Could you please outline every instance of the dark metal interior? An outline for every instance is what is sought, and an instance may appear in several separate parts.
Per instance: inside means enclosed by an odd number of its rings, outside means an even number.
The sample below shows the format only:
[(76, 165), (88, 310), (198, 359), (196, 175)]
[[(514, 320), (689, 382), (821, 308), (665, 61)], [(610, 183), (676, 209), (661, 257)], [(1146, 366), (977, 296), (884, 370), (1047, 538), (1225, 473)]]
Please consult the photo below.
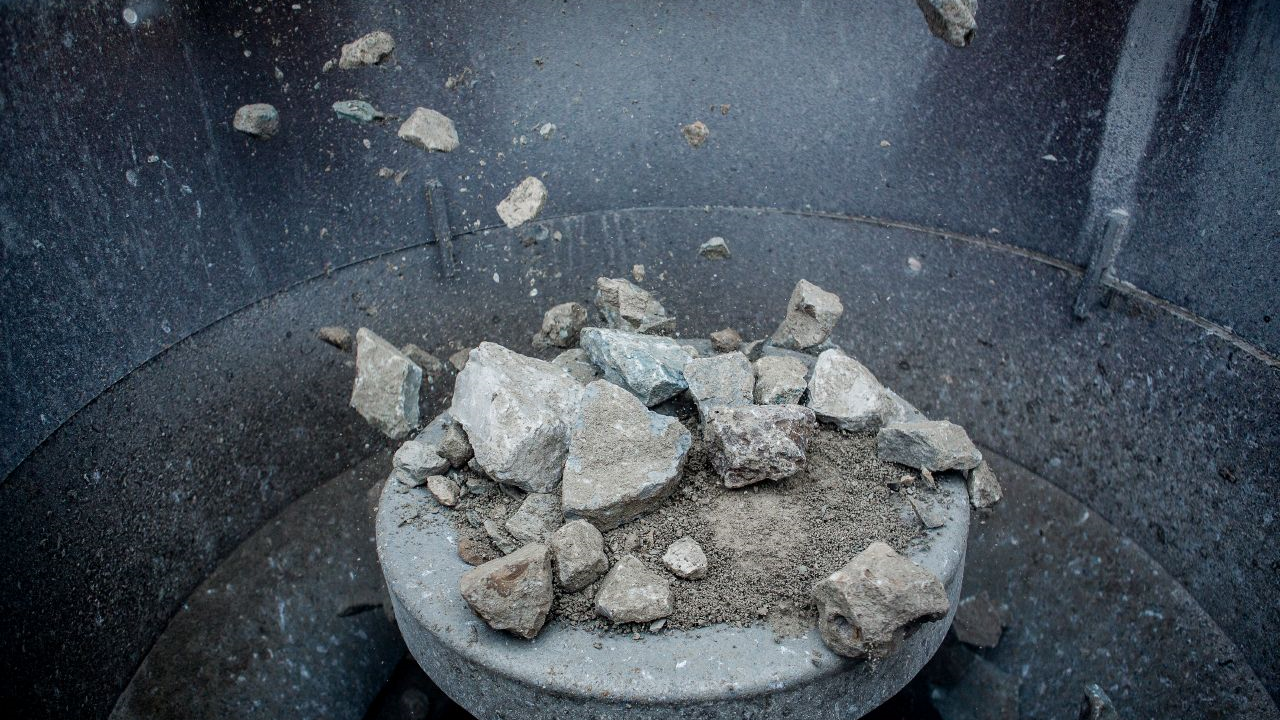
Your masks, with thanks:
[[(1084, 682), (1101, 682), (1126, 715), (1275, 717), (1279, 686), (1275, 469), (1280, 458), (1280, 219), (1273, 190), (1280, 161), (1280, 14), (1266, 1), (1024, 3), (982, 0), (977, 40), (961, 51), (930, 37), (913, 3), (456, 3), (28, 2), (0, 2), (0, 435), (0, 559), (3, 698), (26, 717), (107, 716), (218, 570), (303, 500), (383, 454), (388, 444), (346, 407), (352, 358), (314, 339), (319, 325), (369, 326), (388, 338), (444, 353), (488, 338), (524, 350), (546, 306), (586, 296), (596, 275), (622, 276), (637, 262), (689, 337), (730, 325), (755, 338), (772, 330), (798, 277), (840, 293), (848, 310), (834, 338), (925, 413), (959, 421), (1000, 465), (1009, 501), (975, 528), (966, 584), (1007, 602), (1017, 619), (988, 659), (1020, 680), (1025, 714), (1070, 715)], [(363, 713), (399, 658), (394, 631), (316, 677), (353, 683), (344, 704), (334, 686), (263, 685), (261, 701), (286, 709), (299, 692), (337, 702), (305, 715)], [(463, 146), (449, 155), (424, 153), (395, 138), (395, 124), (360, 126), (333, 117), (331, 102), (358, 97), (401, 117), (421, 105), (452, 117)], [(492, 206), (525, 175), (541, 175), (551, 194), (541, 222), (514, 232), (501, 227)], [(390, 66), (322, 73), (343, 43), (378, 28), (399, 41)], [(283, 117), (279, 136), (259, 142), (230, 129), (233, 110), (246, 102), (273, 102)], [(443, 182), (454, 251), (448, 262), (436, 244), (423, 192), (431, 178)], [(313, 630), (348, 608), (378, 605), (363, 586), (314, 604)], [(266, 593), (303, 592), (314, 564), (305, 557)], [(711, 235), (727, 237), (735, 254), (724, 264), (699, 259), (696, 246)], [(690, 149), (677, 128), (699, 118), (712, 129), (707, 145)], [(325, 506), (344, 518), (376, 477)], [(386, 617), (373, 611), (340, 616), (380, 633)], [(476, 84), (448, 90), (444, 80), (469, 66)], [(214, 614), (203, 618), (243, 630), (251, 620)], [(401, 183), (377, 175), (380, 167), (409, 171)], [(560, 128), (549, 142), (533, 129), (545, 121)], [(349, 562), (368, 570), (371, 553), (354, 552)], [(157, 698), (147, 714), (173, 712)]]

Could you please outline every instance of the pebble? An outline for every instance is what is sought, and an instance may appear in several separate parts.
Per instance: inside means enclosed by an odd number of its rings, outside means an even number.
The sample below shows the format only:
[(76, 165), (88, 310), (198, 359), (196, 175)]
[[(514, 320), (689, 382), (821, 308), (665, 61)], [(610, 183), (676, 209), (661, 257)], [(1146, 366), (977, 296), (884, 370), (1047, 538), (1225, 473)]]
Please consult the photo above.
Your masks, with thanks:
[(729, 259), (731, 255), (728, 245), (723, 237), (714, 237), (701, 244), (699, 248), (699, 253), (702, 257), (713, 260), (722, 260)]
[(701, 147), (706, 141), (710, 134), (709, 129), (705, 123), (701, 121), (694, 121), (696, 122), (681, 126), (681, 132), (684, 138), (690, 147), (697, 148)]
[(915, 497), (907, 497), (908, 501), (918, 518), (926, 529), (935, 529), (941, 527), (945, 524), (945, 517), (932, 505)]
[(666, 579), (647, 569), (640, 560), (631, 555), (626, 555), (617, 561), (602, 582), (595, 598), (595, 611), (613, 623), (649, 622), (670, 615), (673, 609), (673, 600), (670, 584)]
[(458, 539), (458, 555), (466, 563), (474, 566), (481, 565), (499, 556), (493, 549), (486, 544), (470, 537), (464, 536)]
[(554, 594), (551, 551), (545, 544), (528, 544), (504, 557), (493, 560), (465, 572), (461, 578), (460, 587), (463, 598), (475, 613), (494, 629), (507, 631), (519, 637), (530, 639), (536, 636), (544, 625), (552, 605)]
[(335, 101), (331, 107), (339, 117), (357, 123), (367, 123), (383, 120), (386, 116), (368, 102), (359, 100)]
[(771, 343), (781, 349), (802, 350), (819, 346), (827, 340), (843, 312), (843, 306), (838, 296), (802, 279), (796, 285), (789, 300), (786, 317), (771, 338)]
[(623, 278), (601, 278), (596, 281), (597, 288), (595, 304), (602, 320), (608, 328), (626, 330), (646, 334), (670, 334), (674, 329), (674, 320), (670, 318), (661, 303), (650, 293)]
[(546, 202), (548, 195), (545, 185), (537, 177), (529, 176), (520, 182), (497, 206), (497, 213), (506, 226), (513, 229), (537, 217)]
[(439, 475), (431, 475), (426, 480), (427, 486), (433, 497), (443, 506), (452, 508), (456, 506), (460, 497), (461, 489), (455, 481), (447, 477)]
[(706, 577), (708, 564), (707, 558), (702, 548), (693, 538), (686, 536), (675, 541), (668, 547), (662, 558), (663, 565), (675, 576), (687, 580), (698, 580)]
[(426, 443), (420, 442), (415, 439), (404, 442), (393, 456), (393, 468), (401, 473), (407, 484), (414, 486), (419, 486), (426, 482), (428, 477), (444, 471), (449, 467), (448, 461), (437, 454), (435, 448)]
[(266, 103), (255, 103), (242, 106), (235, 113), (233, 119), (233, 128), (240, 132), (264, 139), (269, 139), (277, 133), (280, 126), (279, 115), (274, 106)]
[(353, 336), (347, 328), (339, 326), (326, 326), (317, 329), (317, 337), (323, 341), (345, 352), (350, 351), (352, 346)]
[(374, 31), (342, 46), (341, 53), (338, 63), (340, 69), (352, 69), (380, 64), (392, 53), (395, 47), (395, 43), (391, 35), (384, 31)]
[(460, 142), (453, 121), (437, 111), (419, 106), (401, 125), (397, 133), (399, 138), (416, 147), (429, 151), (451, 152), (459, 146)]
[(550, 543), (554, 556), (558, 583), (564, 591), (573, 592), (583, 589), (601, 577), (610, 568), (604, 549), (603, 536), (597, 528), (585, 520), (580, 519), (566, 523), (551, 535)]
[(731, 328), (724, 329), (711, 333), (710, 338), (713, 348), (716, 352), (723, 353), (738, 351), (742, 345), (742, 337), (737, 331)]
[(967, 488), (971, 503), (974, 508), (988, 508), (999, 502), (1002, 498), (1002, 488), (989, 465), (985, 460), (970, 472), (967, 478)]
[(359, 328), (356, 337), (356, 375), (349, 404), (368, 422), (392, 439), (402, 439), (419, 424), (419, 395), (422, 379), (422, 370), (396, 348), (367, 328)]

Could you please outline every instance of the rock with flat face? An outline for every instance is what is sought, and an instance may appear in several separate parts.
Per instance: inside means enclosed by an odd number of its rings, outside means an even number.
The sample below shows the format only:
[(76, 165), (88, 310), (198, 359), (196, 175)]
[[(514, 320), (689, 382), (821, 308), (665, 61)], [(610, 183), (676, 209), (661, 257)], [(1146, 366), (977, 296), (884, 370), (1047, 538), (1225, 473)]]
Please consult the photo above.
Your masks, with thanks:
[(677, 577), (688, 580), (696, 580), (704, 578), (707, 572), (707, 558), (701, 546), (692, 538), (686, 536), (677, 540), (670, 545), (664, 554), (662, 560), (665, 567)]
[(450, 152), (457, 148), (460, 144), (456, 130), (452, 120), (437, 111), (419, 106), (401, 125), (397, 134), (399, 138), (418, 148), (429, 151)]
[(809, 394), (808, 405), (820, 419), (850, 431), (875, 430), (882, 426), (885, 418), (895, 412), (896, 407), (874, 375), (860, 363), (837, 349), (828, 349), (819, 355), (810, 379), (808, 389)]
[(740, 408), (716, 408), (710, 414), (705, 428), (713, 466), (722, 478), (726, 487), (736, 488), (768, 480), (779, 480), (790, 476), (805, 466), (808, 443), (818, 429), (812, 410), (798, 405), (754, 405)]
[(595, 381), (584, 389), (579, 413), (571, 432), (562, 485), (563, 510), (566, 517), (586, 519), (602, 530), (613, 528), (646, 512), (664, 500), (678, 483), (691, 443), (691, 435), (677, 419), (650, 411), (630, 393), (607, 381)]
[(391, 35), (384, 31), (374, 31), (363, 36), (350, 43), (343, 45), (338, 65), (340, 69), (352, 69), (375, 65), (384, 61), (394, 50), (395, 44)]
[(317, 337), (327, 343), (345, 352), (351, 349), (353, 338), (349, 330), (344, 327), (338, 326), (326, 326), (317, 329)]
[(678, 394), (689, 387), (683, 370), (692, 358), (688, 350), (672, 339), (617, 330), (586, 327), (581, 334), (581, 344), (595, 365), (602, 370), (605, 379), (631, 392), (647, 406), (652, 407)]
[(519, 183), (498, 205), (496, 209), (499, 216), (508, 228), (515, 228), (537, 217), (546, 202), (548, 195), (546, 187), (538, 178), (529, 176)]
[(400, 473), (407, 483), (412, 486), (421, 486), (429, 476), (440, 473), (448, 469), (449, 465), (448, 460), (438, 455), (437, 448), (428, 442), (421, 442), (417, 438), (404, 442), (393, 456), (393, 468)]
[(807, 388), (807, 376), (808, 370), (802, 362), (791, 358), (770, 356), (762, 357), (754, 363), (755, 381), (753, 393), (755, 402), (764, 405), (781, 405), (798, 404)]
[(943, 618), (949, 610), (949, 602), (943, 583), (935, 574), (904, 557), (882, 542), (875, 542), (839, 570), (814, 585), (813, 597), (818, 610), (820, 635), (833, 652), (851, 658), (863, 657), (882, 658), (891, 653), (900, 643), (908, 627), (919, 622)]
[(986, 460), (982, 462), (968, 474), (967, 486), (971, 504), (976, 508), (988, 508), (999, 502), (1002, 497), (1002, 488)]
[(357, 123), (367, 123), (383, 120), (386, 115), (367, 102), (360, 100), (346, 100), (333, 103), (332, 108), (338, 117)]
[(591, 361), (588, 353), (580, 348), (574, 348), (565, 351), (552, 360), (552, 363), (563, 368), (580, 383), (585, 385), (601, 377), (602, 373)]
[(541, 344), (570, 349), (578, 344), (579, 334), (587, 321), (587, 309), (577, 302), (569, 302), (554, 306), (545, 313), (540, 331), (534, 338), (535, 344)]
[(684, 367), (683, 372), (689, 391), (696, 403), (701, 419), (705, 422), (710, 411), (718, 407), (742, 407), (752, 404), (754, 373), (747, 357), (738, 351), (708, 357), (691, 359)]
[(507, 631), (517, 636), (528, 639), (535, 637), (543, 626), (550, 611), (554, 593), (551, 552), (547, 545), (530, 543), (512, 553), (469, 570), (462, 575), (460, 586), (463, 598), (475, 613), (494, 629)]
[(558, 484), (568, 446), (569, 424), (576, 415), (582, 386), (561, 368), (550, 363), (521, 355), (496, 344), (486, 342), (472, 350), (464, 367), (456, 378), (451, 415), (463, 426), (479, 465), (491, 479), (532, 492), (550, 492)]
[(265, 103), (246, 104), (239, 108), (233, 116), (233, 128), (240, 132), (264, 139), (270, 138), (278, 132), (280, 124), (278, 111), (272, 105)]
[(601, 317), (609, 328), (649, 334), (668, 334), (674, 330), (674, 319), (670, 318), (661, 303), (648, 292), (623, 278), (602, 278), (597, 278), (597, 290), (595, 304)]
[(968, 597), (960, 601), (951, 627), (959, 641), (972, 646), (983, 648), (993, 648), (997, 646), (1003, 631), (1003, 619), (999, 609), (984, 590), (976, 595)]
[(648, 622), (670, 615), (673, 609), (673, 599), (669, 581), (644, 567), (643, 563), (633, 556), (627, 555), (617, 561), (602, 582), (595, 598), (596, 612), (613, 623)]
[[(472, 450), (462, 425), (446, 411), (440, 414), (418, 433), (413, 442), (423, 445), (436, 455), (448, 462), (448, 466), (456, 468), (464, 467), (473, 455)], [(444, 468), (433, 468), (429, 472), (442, 472)]]
[(721, 353), (733, 352), (740, 349), (743, 341), (741, 335), (735, 330), (731, 328), (724, 329), (711, 333), (710, 338), (714, 351)]
[(563, 523), (559, 493), (529, 493), (516, 511), (505, 521), (505, 528), (512, 537), (519, 542), (546, 542), (551, 534)]
[(715, 260), (719, 260), (728, 259), (731, 255), (728, 245), (723, 237), (713, 237), (701, 245), (699, 249), (699, 254), (705, 258)]
[(790, 298), (786, 317), (772, 337), (771, 343), (781, 348), (800, 350), (817, 347), (827, 340), (843, 312), (843, 306), (838, 296), (802, 279), (796, 285)]
[(446, 379), (452, 377), (453, 373), (440, 359), (413, 343), (408, 343), (400, 349), (408, 358), (422, 369), (425, 383), (428, 387), (433, 388), (437, 385), (443, 385)]
[(349, 405), (357, 410), (365, 420), (392, 439), (403, 439), (419, 422), (419, 394), (423, 372), (395, 347), (366, 328), (359, 328), (356, 338), (356, 376)]
[(881, 429), (877, 435), (877, 455), (882, 460), (898, 463), (909, 467), (927, 469), (933, 472), (952, 470), (971, 470), (977, 467), (982, 460), (981, 454), (974, 445), (963, 428), (947, 421), (894, 422)]
[(506, 530), (504, 524), (500, 523), (496, 520), (491, 518), (483, 520), (482, 527), (492, 543), (503, 555), (511, 553), (520, 547), (519, 543)]
[(579, 519), (565, 524), (551, 535), (550, 544), (554, 556), (557, 582), (564, 591), (573, 592), (583, 589), (601, 577), (610, 568), (604, 549), (604, 540), (599, 530), (587, 521)]
[(446, 507), (453, 507), (457, 505), (461, 495), (461, 488), (455, 481), (445, 476), (433, 475), (426, 479), (428, 489), (437, 502)]

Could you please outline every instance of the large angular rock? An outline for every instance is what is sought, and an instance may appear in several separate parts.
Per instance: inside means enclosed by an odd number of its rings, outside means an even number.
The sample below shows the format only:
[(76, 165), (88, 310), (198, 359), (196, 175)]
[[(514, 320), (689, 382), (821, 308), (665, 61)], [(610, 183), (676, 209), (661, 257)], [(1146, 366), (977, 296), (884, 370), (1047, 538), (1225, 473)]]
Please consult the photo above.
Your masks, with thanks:
[(391, 35), (384, 31), (374, 31), (342, 46), (341, 53), (338, 65), (340, 69), (352, 69), (380, 64), (395, 49), (395, 43)]
[(563, 352), (553, 359), (552, 363), (563, 368), (580, 383), (585, 385), (601, 377), (602, 373), (592, 362), (588, 353), (580, 348), (573, 348)]
[(496, 209), (498, 214), (506, 226), (513, 229), (537, 217), (547, 200), (548, 192), (542, 181), (530, 175), (523, 180), (497, 205)]
[(971, 441), (963, 428), (947, 421), (892, 422), (877, 433), (877, 455), (882, 460), (936, 472), (950, 470), (971, 470), (977, 467), (982, 460), (981, 454)]
[(949, 609), (949, 601), (943, 583), (935, 574), (900, 555), (885, 543), (875, 542), (839, 570), (815, 584), (812, 593), (818, 610), (820, 635), (833, 652), (851, 658), (870, 657), (883, 658), (893, 651), (901, 641), (907, 627), (919, 622), (935, 620), (945, 616)]
[(570, 434), (568, 459), (565, 464), (562, 486), (563, 512), (567, 518), (584, 518), (603, 530), (613, 528), (646, 512), (666, 498), (678, 483), (691, 443), (691, 435), (677, 419), (650, 411), (628, 392), (606, 381), (596, 381), (587, 386), (582, 396), (580, 411)]
[(737, 488), (763, 481), (787, 478), (805, 466), (808, 443), (817, 430), (815, 415), (810, 409), (797, 405), (754, 405), (740, 408), (715, 408), (710, 414), (705, 428), (713, 466), (722, 478), (726, 487)]
[(581, 334), (581, 344), (593, 363), (602, 370), (605, 379), (631, 392), (647, 406), (652, 407), (678, 394), (689, 387), (683, 371), (692, 357), (688, 350), (672, 339), (617, 330), (586, 327)]
[(429, 151), (450, 152), (456, 149), (460, 143), (455, 127), (451, 119), (432, 109), (418, 107), (402, 124), (397, 133), (399, 138), (418, 148)]
[(708, 563), (705, 553), (699, 544), (693, 538), (685, 536), (677, 540), (670, 545), (662, 557), (663, 564), (670, 572), (681, 579), (694, 580), (702, 579), (706, 576)]
[(807, 388), (807, 380), (808, 368), (801, 361), (791, 358), (771, 356), (762, 357), (754, 363), (755, 381), (753, 393), (755, 402), (764, 405), (779, 405), (798, 404)]
[(483, 564), (464, 573), (460, 582), (462, 596), (472, 610), (492, 628), (506, 631), (526, 639), (534, 638), (543, 626), (550, 611), (554, 594), (551, 551), (548, 546), (541, 544), (529, 544), (510, 554)]
[(597, 278), (597, 290), (595, 304), (601, 317), (609, 328), (649, 334), (667, 334), (674, 330), (674, 319), (670, 318), (661, 303), (648, 292), (623, 278), (602, 278)]
[(673, 599), (669, 580), (645, 568), (641, 561), (629, 554), (618, 560), (602, 582), (595, 598), (596, 613), (615, 623), (648, 622), (670, 615), (673, 609)]
[(403, 439), (419, 423), (419, 395), (423, 371), (395, 347), (368, 329), (359, 328), (356, 338), (356, 376), (349, 405), (357, 410), (364, 419), (390, 438)]
[(738, 351), (708, 357), (691, 359), (682, 370), (690, 392), (696, 403), (701, 419), (705, 422), (710, 411), (718, 407), (744, 407), (752, 404), (754, 374), (747, 357)]
[(554, 556), (557, 581), (562, 589), (568, 592), (576, 592), (593, 583), (609, 569), (608, 559), (605, 553), (603, 536), (597, 528), (585, 520), (579, 519), (565, 524), (552, 534), (550, 543)]
[(575, 301), (557, 305), (547, 310), (544, 316), (540, 332), (534, 338), (535, 344), (567, 348), (571, 348), (578, 344), (579, 334), (587, 321), (587, 309)]
[(820, 354), (812, 372), (808, 388), (808, 405), (820, 419), (850, 431), (877, 430), (897, 409), (881, 384), (867, 368), (838, 349), (827, 349)]
[(529, 493), (515, 512), (505, 521), (505, 528), (514, 539), (522, 543), (533, 542), (546, 542), (550, 536), (563, 522), (560, 496), (556, 493)]
[(772, 336), (772, 343), (778, 347), (795, 350), (801, 350), (818, 346), (827, 340), (843, 312), (843, 306), (838, 296), (802, 279), (797, 283), (790, 298), (786, 318)]
[(476, 461), (489, 477), (502, 483), (516, 486), (530, 492), (547, 492), (553, 490), (559, 481), (568, 445), (569, 424), (576, 415), (582, 386), (561, 368), (550, 363), (521, 355), (496, 344), (485, 342), (471, 352), (465, 366), (456, 378), (451, 414), (463, 427), (474, 451)]
[(969, 474), (967, 478), (967, 488), (971, 503), (974, 508), (988, 508), (999, 502), (1002, 498), (1002, 488), (990, 466), (986, 461), (982, 461)]

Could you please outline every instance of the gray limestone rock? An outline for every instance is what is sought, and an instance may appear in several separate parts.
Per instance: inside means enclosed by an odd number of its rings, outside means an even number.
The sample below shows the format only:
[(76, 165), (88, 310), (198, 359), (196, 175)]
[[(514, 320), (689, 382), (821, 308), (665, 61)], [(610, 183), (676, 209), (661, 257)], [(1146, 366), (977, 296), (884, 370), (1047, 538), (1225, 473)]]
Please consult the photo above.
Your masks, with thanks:
[(464, 369), (471, 349), (462, 349), (450, 355), (449, 360), (449, 364), (451, 365), (459, 372)]
[(554, 555), (557, 581), (562, 589), (568, 592), (576, 592), (593, 583), (610, 568), (605, 552), (603, 536), (597, 528), (585, 520), (578, 519), (565, 524), (551, 535), (550, 544)]
[(401, 125), (397, 134), (399, 138), (418, 148), (429, 151), (451, 152), (459, 146), (460, 142), (453, 121), (439, 112), (427, 108), (419, 107)]
[(661, 303), (648, 292), (623, 278), (602, 278), (597, 278), (596, 308), (607, 327), (648, 334), (668, 334), (674, 330), (674, 319), (670, 318)]
[(808, 370), (804, 363), (792, 358), (772, 356), (764, 356), (754, 363), (755, 378), (754, 391), (754, 399), (756, 403), (764, 405), (779, 405), (798, 404), (807, 388), (807, 378)]
[(741, 335), (735, 330), (731, 328), (727, 328), (711, 333), (710, 338), (715, 352), (724, 353), (737, 351), (741, 348), (743, 341)]
[(691, 443), (691, 435), (677, 419), (650, 411), (628, 392), (606, 381), (594, 381), (584, 390), (578, 415), (569, 438), (569, 454), (565, 464), (562, 486), (563, 510), (567, 518), (584, 518), (603, 530), (611, 529), (648, 511), (668, 496), (680, 477)]
[(648, 622), (670, 615), (673, 609), (673, 599), (669, 581), (644, 567), (643, 563), (632, 555), (626, 555), (617, 561), (602, 582), (595, 598), (596, 613), (615, 623)]
[(349, 405), (357, 410), (364, 419), (392, 439), (402, 439), (419, 423), (419, 395), (423, 372), (395, 347), (366, 328), (359, 328), (356, 339), (356, 376)]
[(875, 430), (882, 426), (886, 417), (895, 411), (895, 406), (883, 387), (871, 372), (857, 361), (837, 349), (829, 349), (820, 354), (815, 364), (808, 386), (808, 405), (820, 419), (850, 431)]
[(714, 237), (701, 244), (699, 248), (699, 254), (706, 259), (719, 260), (728, 259), (731, 255), (728, 245), (723, 237)]
[(838, 296), (802, 279), (796, 285), (790, 298), (786, 318), (772, 336), (771, 342), (781, 348), (801, 350), (818, 346), (827, 340), (843, 312), (843, 306)]
[(543, 626), (551, 609), (554, 591), (551, 552), (547, 545), (528, 544), (516, 551), (467, 571), (461, 576), (460, 587), (463, 598), (475, 613), (494, 629), (507, 631), (522, 638), (530, 639), (536, 636)]
[(413, 486), (419, 486), (425, 482), (428, 477), (447, 470), (450, 462), (437, 454), (435, 446), (426, 442), (422, 442), (417, 439), (412, 439), (403, 443), (393, 456), (393, 468), (400, 472), (407, 483)]
[(447, 460), (450, 467), (459, 468), (467, 464), (473, 455), (470, 444), (460, 423), (446, 411), (439, 415), (417, 434), (413, 441), (427, 446), (437, 455)]
[(345, 352), (351, 350), (353, 336), (347, 328), (339, 326), (327, 326), (317, 329), (317, 337), (323, 341)]
[(683, 372), (690, 393), (697, 405), (700, 417), (705, 422), (710, 411), (718, 407), (744, 407), (752, 404), (754, 374), (747, 357), (738, 351), (708, 357), (691, 359), (684, 367)]
[(515, 228), (537, 217), (546, 202), (548, 195), (546, 187), (538, 178), (530, 176), (523, 180), (497, 205), (496, 209), (500, 218), (508, 228)]
[(580, 383), (585, 385), (601, 377), (602, 373), (591, 361), (589, 354), (581, 348), (573, 348), (563, 352), (554, 359), (552, 363), (563, 368)]
[(578, 345), (579, 333), (586, 324), (587, 316), (586, 308), (576, 302), (558, 304), (545, 312), (541, 328), (534, 340), (535, 344), (541, 344), (564, 348), (570, 348)]
[(931, 33), (954, 47), (963, 48), (968, 46), (976, 32), (977, 0), (916, 0), (918, 6), (921, 10)]
[(395, 49), (395, 43), (391, 35), (384, 31), (374, 31), (342, 46), (338, 67), (345, 70), (375, 65), (381, 63)]
[(923, 421), (929, 419), (890, 388), (884, 388), (884, 392), (889, 399), (892, 408), (884, 418), (884, 423)]
[(470, 353), (467, 363), (456, 379), (451, 414), (463, 427), (474, 451), (475, 459), (490, 478), (532, 492), (550, 492), (559, 481), (568, 446), (569, 424), (576, 415), (583, 387), (559, 366), (521, 355), (496, 344), (485, 342)]
[(360, 100), (335, 101), (331, 107), (339, 117), (357, 123), (368, 123), (384, 119), (385, 115), (368, 102)]
[(757, 349), (757, 359), (765, 357), (775, 357), (793, 359), (803, 364), (806, 369), (806, 373), (811, 373), (815, 366), (817, 361), (817, 355), (808, 352), (804, 352), (777, 347), (766, 341), (760, 343)]
[(513, 552), (519, 547), (519, 543), (508, 533), (503, 524), (493, 519), (486, 519), (482, 521), (482, 527), (496, 548), (505, 555)]
[(815, 584), (812, 593), (818, 610), (820, 635), (833, 652), (851, 658), (863, 657), (882, 658), (891, 653), (901, 641), (907, 627), (921, 621), (935, 620), (945, 616), (949, 609), (948, 597), (942, 582), (935, 574), (900, 555), (885, 543), (875, 542), (839, 570)]
[(586, 328), (581, 332), (581, 343), (594, 364), (603, 371), (605, 379), (631, 392), (650, 408), (688, 388), (683, 369), (691, 359), (690, 353), (676, 341), (668, 338), (610, 329)]
[(796, 405), (754, 405), (740, 408), (715, 408), (710, 414), (705, 428), (713, 466), (722, 478), (726, 487), (737, 488), (763, 481), (787, 478), (805, 466), (808, 442), (817, 431), (816, 418), (810, 409)]
[(280, 124), (278, 111), (271, 105), (266, 103), (256, 103), (244, 105), (236, 110), (233, 119), (233, 128), (240, 132), (264, 139), (270, 138), (278, 132)]
[(880, 430), (876, 439), (878, 457), (882, 460), (898, 463), (909, 467), (927, 469), (933, 472), (952, 470), (971, 470), (977, 467), (982, 460), (981, 454), (974, 445), (963, 428), (947, 421), (918, 421), (889, 424)]
[(967, 478), (967, 486), (971, 504), (976, 508), (988, 508), (999, 502), (1002, 498), (1002, 488), (989, 465), (986, 461), (982, 461), (969, 474)]
[(461, 496), (461, 488), (455, 481), (447, 477), (439, 475), (432, 475), (427, 478), (426, 483), (428, 489), (432, 495), (441, 505), (452, 508), (456, 506)]
[(549, 537), (563, 522), (560, 496), (556, 493), (529, 493), (515, 512), (505, 521), (505, 527), (509, 534), (519, 542), (546, 542)]
[(965, 598), (958, 604), (951, 629), (959, 641), (972, 646), (982, 648), (993, 648), (998, 645), (1003, 629), (1003, 619), (1000, 611), (984, 590), (973, 596)]
[(670, 545), (662, 557), (663, 564), (670, 572), (681, 579), (694, 580), (705, 578), (707, 571), (707, 558), (701, 546), (692, 538), (686, 536), (677, 540)]

